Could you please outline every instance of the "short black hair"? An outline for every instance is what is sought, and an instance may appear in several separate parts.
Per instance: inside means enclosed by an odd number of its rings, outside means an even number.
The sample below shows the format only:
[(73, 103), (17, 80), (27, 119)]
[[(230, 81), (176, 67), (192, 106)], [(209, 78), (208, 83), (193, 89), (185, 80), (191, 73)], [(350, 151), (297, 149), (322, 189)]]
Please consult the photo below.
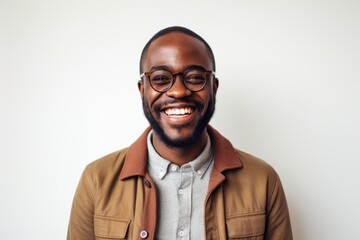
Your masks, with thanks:
[(161, 30), (154, 35), (146, 44), (142, 51), (140, 59), (139, 69), (141, 75), (143, 70), (142, 68), (143, 62), (146, 56), (148, 48), (152, 42), (160, 37), (173, 32), (180, 32), (193, 37), (201, 41), (205, 46), (211, 59), (213, 67), (213, 71), (216, 71), (215, 62), (215, 58), (212, 50), (209, 44), (200, 36), (198, 34), (187, 28), (179, 26), (173, 26)]

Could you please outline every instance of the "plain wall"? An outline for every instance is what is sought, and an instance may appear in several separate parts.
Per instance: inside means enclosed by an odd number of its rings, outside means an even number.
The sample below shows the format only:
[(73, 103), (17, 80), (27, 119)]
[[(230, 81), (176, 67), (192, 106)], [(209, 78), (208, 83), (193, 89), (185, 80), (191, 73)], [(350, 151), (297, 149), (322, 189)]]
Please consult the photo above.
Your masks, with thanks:
[(213, 48), (217, 62), (217, 75), (220, 81), (215, 115), (211, 124), (229, 138), (236, 147), (264, 159), (276, 169), (282, 180), (286, 193), (292, 221), (294, 237), (299, 240), (319, 240), (360, 239), (360, 173), (360, 126), (360, 70), (360, 1), (342, 0), (314, 0), (184, 1), (56, 0), (0, 0), (0, 192), (0, 238), (8, 240), (28, 239), (55, 240), (65, 239), (72, 199), (82, 171), (88, 163), (109, 153), (128, 146), (136, 139), (148, 124), (143, 114), (137, 84), (139, 78), (138, 61), (143, 46), (154, 33), (167, 26), (180, 25), (190, 28), (205, 38)]

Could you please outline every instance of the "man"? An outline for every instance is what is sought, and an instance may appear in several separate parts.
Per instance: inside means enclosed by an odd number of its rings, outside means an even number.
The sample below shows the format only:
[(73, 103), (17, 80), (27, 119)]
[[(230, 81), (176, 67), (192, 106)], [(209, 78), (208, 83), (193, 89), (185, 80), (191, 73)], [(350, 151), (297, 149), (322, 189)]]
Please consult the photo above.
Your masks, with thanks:
[(216, 94), (220, 82), (215, 75), (215, 60), (210, 46), (197, 34), (185, 28), (179, 27), (170, 27), (159, 32), (149, 40), (142, 52), (140, 63), (141, 80), (137, 83), (142, 98), (144, 113), (151, 126), (130, 147), (111, 154), (88, 165), (84, 172), (75, 195), (68, 230), (68, 240), (113, 239), (214, 239), (253, 239), (292, 240), (292, 235), (290, 221), (285, 196), (278, 176), (268, 164), (248, 154), (233, 148), (230, 142), (208, 124), (214, 112)]

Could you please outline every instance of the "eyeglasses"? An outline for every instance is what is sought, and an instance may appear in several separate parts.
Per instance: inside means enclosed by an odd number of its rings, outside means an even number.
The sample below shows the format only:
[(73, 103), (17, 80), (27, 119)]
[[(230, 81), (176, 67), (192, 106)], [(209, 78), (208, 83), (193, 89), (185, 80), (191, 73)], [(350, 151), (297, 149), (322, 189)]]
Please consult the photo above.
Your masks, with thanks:
[(215, 75), (214, 71), (205, 70), (200, 68), (188, 68), (183, 72), (173, 73), (168, 70), (164, 69), (159, 69), (147, 72), (141, 73), (140, 78), (147, 76), (150, 84), (153, 89), (158, 92), (165, 92), (169, 90), (174, 84), (176, 75), (180, 75), (182, 77), (184, 86), (192, 92), (196, 92), (202, 90), (206, 84), (209, 74)]

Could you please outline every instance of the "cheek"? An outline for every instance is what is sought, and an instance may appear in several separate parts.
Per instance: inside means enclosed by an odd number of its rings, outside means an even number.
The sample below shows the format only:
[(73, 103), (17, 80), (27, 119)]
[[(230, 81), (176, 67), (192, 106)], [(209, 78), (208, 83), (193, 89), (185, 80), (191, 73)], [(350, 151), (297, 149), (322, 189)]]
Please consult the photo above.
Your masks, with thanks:
[(144, 97), (146, 100), (150, 108), (152, 108), (153, 105), (156, 101), (161, 95), (161, 94), (155, 91), (149, 86), (145, 86), (144, 91)]
[(199, 96), (202, 100), (205, 106), (207, 106), (204, 108), (207, 108), (208, 105), (211, 104), (211, 100), (214, 98), (214, 94), (211, 89), (207, 89), (207, 91), (202, 92), (204, 93), (199, 94)]

